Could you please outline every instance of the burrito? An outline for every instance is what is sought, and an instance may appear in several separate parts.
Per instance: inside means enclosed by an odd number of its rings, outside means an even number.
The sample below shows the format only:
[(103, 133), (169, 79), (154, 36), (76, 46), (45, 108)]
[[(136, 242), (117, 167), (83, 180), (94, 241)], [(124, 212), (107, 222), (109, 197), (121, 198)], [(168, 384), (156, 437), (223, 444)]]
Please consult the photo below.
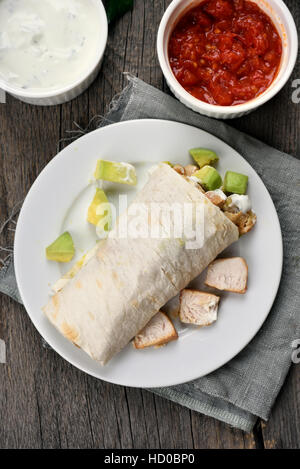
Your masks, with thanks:
[(63, 288), (52, 296), (49, 302), (43, 309), (50, 322), (68, 339), (87, 353), (94, 359), (104, 365), (125, 347), (146, 325), (157, 312), (206, 268), (222, 251), (239, 238), (238, 229), (232, 221), (199, 190), (196, 183), (180, 175), (167, 164), (161, 164), (150, 176), (148, 181), (124, 213), (120, 217), (106, 240), (101, 242), (87, 262), (73, 277), (63, 284)]

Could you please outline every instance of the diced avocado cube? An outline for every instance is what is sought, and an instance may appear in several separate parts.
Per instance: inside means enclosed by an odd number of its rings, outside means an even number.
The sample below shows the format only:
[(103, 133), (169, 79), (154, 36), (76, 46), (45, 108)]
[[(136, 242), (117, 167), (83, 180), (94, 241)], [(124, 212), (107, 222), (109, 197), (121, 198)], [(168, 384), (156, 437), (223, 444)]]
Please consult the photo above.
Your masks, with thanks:
[(100, 223), (104, 223), (103, 229), (106, 231), (109, 231), (110, 227), (111, 212), (108, 200), (105, 193), (101, 188), (97, 188), (93, 199), (88, 209), (87, 220), (92, 224), (96, 226)]
[(224, 192), (230, 193), (234, 193), (238, 194), (243, 195), (245, 194), (247, 190), (248, 180), (248, 176), (235, 172), (231, 171), (227, 171), (225, 175), (224, 182), (224, 187), (223, 185)]
[(175, 166), (170, 162), (168, 161), (163, 161), (163, 163), (169, 165), (171, 167)]
[(136, 185), (137, 181), (136, 172), (134, 166), (128, 163), (122, 162), (117, 162), (99, 159), (97, 163), (96, 169), (94, 175), (95, 179), (99, 179), (108, 181), (113, 182), (127, 184), (132, 185)]
[(210, 165), (217, 162), (219, 158), (215, 152), (209, 149), (201, 148), (195, 148), (190, 150), (189, 151), (189, 152), (192, 157), (198, 165), (201, 168), (207, 165)]
[(197, 178), (205, 190), (208, 191), (214, 190), (220, 188), (222, 184), (222, 179), (220, 175), (216, 169), (208, 165), (207, 165), (195, 172), (194, 172), (192, 176)]
[(48, 260), (60, 262), (67, 262), (71, 261), (75, 253), (75, 250), (73, 240), (69, 232), (65, 232), (57, 238), (53, 243), (46, 248), (46, 256)]

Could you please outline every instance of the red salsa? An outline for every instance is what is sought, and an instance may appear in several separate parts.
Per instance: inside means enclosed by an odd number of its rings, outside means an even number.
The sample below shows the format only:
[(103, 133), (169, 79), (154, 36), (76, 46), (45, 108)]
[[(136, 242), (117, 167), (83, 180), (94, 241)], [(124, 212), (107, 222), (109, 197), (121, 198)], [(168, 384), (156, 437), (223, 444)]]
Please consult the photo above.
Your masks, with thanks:
[(206, 0), (198, 6), (188, 11), (180, 20), (171, 35), (169, 43), (169, 59), (172, 70), (179, 83), (193, 96), (205, 102), (216, 105), (227, 106), (241, 104), (250, 100), (261, 94), (270, 86), (278, 71), (282, 53), (282, 44), (281, 39), (271, 19), (253, 2), (246, 0)]

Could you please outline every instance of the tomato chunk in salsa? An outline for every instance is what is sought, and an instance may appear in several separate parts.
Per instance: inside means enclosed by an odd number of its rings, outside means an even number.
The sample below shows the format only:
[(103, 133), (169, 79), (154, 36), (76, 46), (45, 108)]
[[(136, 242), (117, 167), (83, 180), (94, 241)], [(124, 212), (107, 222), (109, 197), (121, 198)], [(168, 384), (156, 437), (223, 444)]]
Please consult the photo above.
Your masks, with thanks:
[(198, 6), (188, 11), (180, 20), (171, 34), (169, 45), (169, 59), (172, 70), (179, 83), (193, 96), (205, 102), (216, 105), (227, 106), (241, 104), (254, 98), (266, 90), (274, 79), (278, 71), (282, 53), (282, 44), (281, 39), (271, 19), (253, 2), (246, 0), (206, 0)]

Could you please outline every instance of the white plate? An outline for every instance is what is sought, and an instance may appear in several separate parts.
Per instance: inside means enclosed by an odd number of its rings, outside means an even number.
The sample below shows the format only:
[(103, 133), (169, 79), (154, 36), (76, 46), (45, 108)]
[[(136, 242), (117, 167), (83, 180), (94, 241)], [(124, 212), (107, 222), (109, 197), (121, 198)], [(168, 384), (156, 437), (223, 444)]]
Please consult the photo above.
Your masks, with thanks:
[[(138, 120), (114, 124), (90, 133), (71, 144), (56, 156), (41, 173), (30, 190), (21, 210), (15, 237), (15, 268), (18, 285), (24, 305), (36, 328), (48, 343), (65, 359), (86, 373), (113, 383), (139, 387), (158, 387), (178, 384), (206, 375), (224, 364), (242, 350), (258, 331), (269, 313), (279, 285), (282, 267), (282, 240), (279, 222), (272, 200), (259, 176), (238, 153), (222, 141), (202, 130), (174, 122), (155, 120)], [(137, 188), (107, 185), (106, 189), (110, 198), (115, 197), (119, 191), (126, 192), (131, 199), (146, 180), (147, 167), (164, 160), (185, 164), (191, 162), (187, 149), (199, 146), (210, 148), (219, 153), (220, 159), (218, 168), (223, 176), (227, 169), (247, 174), (249, 178), (249, 193), (259, 221), (252, 232), (242, 238), (225, 253), (242, 256), (247, 260), (249, 268), (248, 292), (244, 295), (222, 293), (218, 321), (212, 326), (205, 328), (182, 327), (176, 322), (180, 334), (179, 340), (162, 348), (137, 351), (130, 344), (105, 367), (92, 360), (89, 356), (66, 340), (48, 321), (40, 308), (47, 303), (50, 292), (50, 285), (58, 279), (63, 272), (61, 265), (45, 260), (45, 247), (66, 229), (70, 231), (77, 247), (77, 256), (95, 243), (96, 237), (93, 227), (86, 222), (86, 211), (95, 190), (90, 181), (98, 158), (131, 162), (137, 167), (139, 183)], [(193, 286), (202, 287), (202, 277), (193, 282)]]

